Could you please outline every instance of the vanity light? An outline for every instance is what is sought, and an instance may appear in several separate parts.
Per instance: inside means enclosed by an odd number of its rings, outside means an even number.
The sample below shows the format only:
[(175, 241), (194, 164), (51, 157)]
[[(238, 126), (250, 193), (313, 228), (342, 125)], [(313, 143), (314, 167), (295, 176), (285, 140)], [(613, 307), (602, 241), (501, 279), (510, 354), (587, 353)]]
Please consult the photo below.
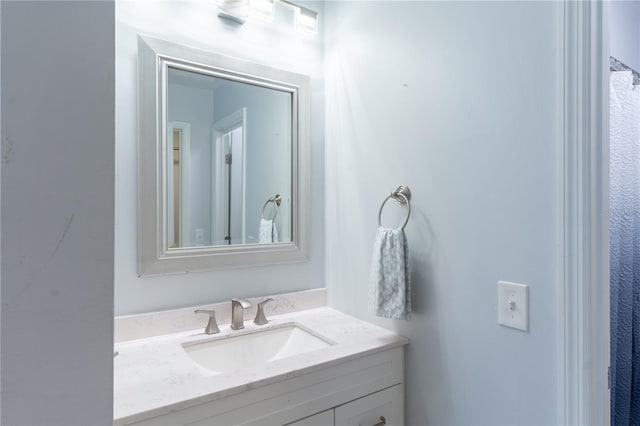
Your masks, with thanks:
[(248, 17), (249, 13), (249, 0), (219, 0), (218, 5), (218, 17), (229, 19), (241, 24), (245, 23)]
[(273, 20), (275, 4), (275, 0), (250, 0), (250, 14), (255, 17), (269, 21)]
[(279, 0), (283, 3), (292, 7), (295, 11), (295, 26), (297, 30), (307, 33), (312, 34), (317, 34), (317, 29), (318, 13), (312, 10), (302, 7), (287, 0)]
[(287, 0), (218, 0), (219, 6), (218, 13), (218, 17), (232, 20), (241, 24), (245, 23), (249, 15), (265, 20), (269, 21), (273, 20), (276, 1), (278, 1), (294, 9), (295, 15), (295, 28), (300, 31), (309, 34), (317, 34), (318, 24), (318, 13), (312, 10), (293, 3)]
[(309, 9), (298, 7), (296, 11), (296, 29), (303, 32), (313, 34), (317, 34), (318, 13)]

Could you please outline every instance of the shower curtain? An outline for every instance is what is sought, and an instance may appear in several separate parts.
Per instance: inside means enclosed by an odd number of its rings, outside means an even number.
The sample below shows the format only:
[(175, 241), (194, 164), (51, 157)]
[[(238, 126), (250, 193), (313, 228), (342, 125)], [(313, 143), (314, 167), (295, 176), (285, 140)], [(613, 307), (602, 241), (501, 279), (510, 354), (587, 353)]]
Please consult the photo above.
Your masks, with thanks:
[(633, 77), (631, 71), (611, 72), (610, 85), (610, 200), (611, 309), (611, 418), (613, 425), (640, 425), (640, 86), (633, 86)]

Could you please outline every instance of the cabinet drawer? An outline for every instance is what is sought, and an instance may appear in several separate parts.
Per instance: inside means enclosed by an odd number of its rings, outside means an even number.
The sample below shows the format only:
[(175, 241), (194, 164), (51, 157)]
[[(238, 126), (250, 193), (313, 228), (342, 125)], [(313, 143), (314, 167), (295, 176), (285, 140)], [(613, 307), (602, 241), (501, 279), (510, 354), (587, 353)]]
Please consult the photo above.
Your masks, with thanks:
[(334, 411), (335, 410), (331, 409), (317, 414), (295, 422), (286, 426), (334, 426)]
[(376, 425), (397, 426), (402, 426), (404, 423), (403, 390), (403, 385), (399, 384), (342, 405), (335, 408), (335, 426), (372, 426)]

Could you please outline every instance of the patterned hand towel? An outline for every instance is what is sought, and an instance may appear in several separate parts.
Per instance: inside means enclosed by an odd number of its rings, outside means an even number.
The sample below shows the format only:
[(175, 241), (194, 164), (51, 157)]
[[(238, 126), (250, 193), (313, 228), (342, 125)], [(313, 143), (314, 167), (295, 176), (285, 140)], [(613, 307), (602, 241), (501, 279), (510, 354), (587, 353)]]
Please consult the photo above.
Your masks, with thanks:
[(395, 319), (405, 319), (411, 311), (411, 295), (408, 245), (404, 232), (401, 228), (395, 229), (389, 229), (380, 227), (377, 231), (376, 239), (374, 243), (370, 279), (369, 310), (377, 316)]
[(273, 220), (269, 220), (261, 219), (259, 227), (259, 243), (269, 243), (278, 242), (278, 233), (276, 225)]

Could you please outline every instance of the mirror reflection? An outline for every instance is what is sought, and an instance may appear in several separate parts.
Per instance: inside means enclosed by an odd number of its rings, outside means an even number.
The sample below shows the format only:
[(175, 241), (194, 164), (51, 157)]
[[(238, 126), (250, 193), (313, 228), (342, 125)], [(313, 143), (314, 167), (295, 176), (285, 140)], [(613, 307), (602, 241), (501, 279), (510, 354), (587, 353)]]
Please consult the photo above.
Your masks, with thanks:
[(287, 242), (291, 241), (291, 228), (292, 160), (293, 96), (291, 92), (194, 71), (168, 66), (166, 78), (166, 155), (165, 184), (167, 247), (173, 249), (192, 247)]

